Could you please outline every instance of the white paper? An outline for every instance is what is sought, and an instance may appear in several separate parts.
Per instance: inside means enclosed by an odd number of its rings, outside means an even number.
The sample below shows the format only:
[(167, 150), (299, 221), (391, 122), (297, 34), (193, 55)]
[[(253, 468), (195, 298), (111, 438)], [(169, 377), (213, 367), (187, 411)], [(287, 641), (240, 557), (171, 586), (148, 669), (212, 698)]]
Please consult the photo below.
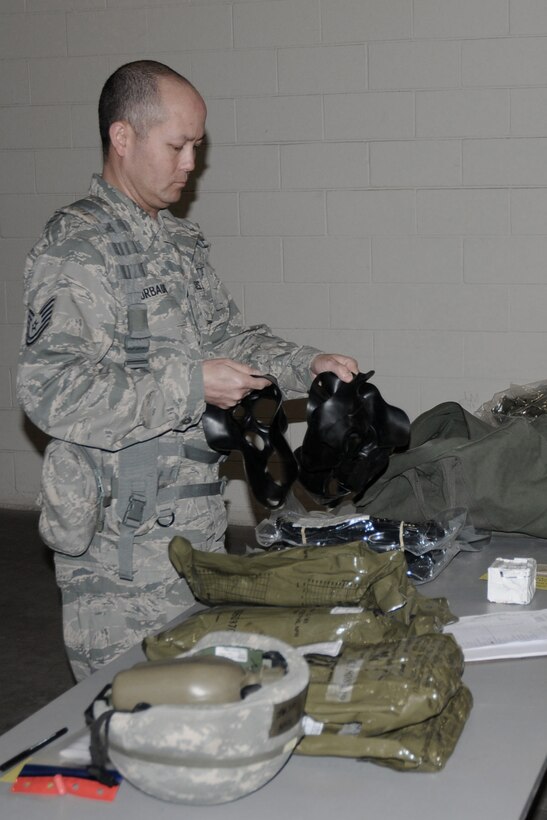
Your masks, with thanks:
[[(65, 745), (57, 751), (60, 762), (64, 765), (88, 765), (91, 763), (90, 748), (90, 734), (88, 729), (84, 729), (69, 737)], [(40, 762), (37, 758), (34, 762), (39, 763)]]
[(303, 656), (311, 654), (318, 654), (333, 657), (338, 657), (343, 646), (342, 638), (337, 640), (328, 642), (320, 642), (296, 647), (296, 650)]
[(547, 609), (503, 613), (489, 613), (484, 615), (464, 616), (458, 622), (447, 627), (444, 631), (452, 634), (462, 649), (467, 662), (475, 661), (535, 656), (547, 654)]

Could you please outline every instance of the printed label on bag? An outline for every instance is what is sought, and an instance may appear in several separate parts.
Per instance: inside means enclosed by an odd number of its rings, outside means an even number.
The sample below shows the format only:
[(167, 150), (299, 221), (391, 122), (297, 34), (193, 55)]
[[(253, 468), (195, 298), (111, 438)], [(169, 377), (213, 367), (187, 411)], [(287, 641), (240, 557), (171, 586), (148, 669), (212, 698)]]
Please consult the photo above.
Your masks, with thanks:
[(364, 658), (349, 658), (351, 659), (342, 660), (337, 664), (326, 692), (326, 700), (332, 702), (346, 703), (351, 701), (353, 687), (358, 677), (360, 671), (364, 662)]

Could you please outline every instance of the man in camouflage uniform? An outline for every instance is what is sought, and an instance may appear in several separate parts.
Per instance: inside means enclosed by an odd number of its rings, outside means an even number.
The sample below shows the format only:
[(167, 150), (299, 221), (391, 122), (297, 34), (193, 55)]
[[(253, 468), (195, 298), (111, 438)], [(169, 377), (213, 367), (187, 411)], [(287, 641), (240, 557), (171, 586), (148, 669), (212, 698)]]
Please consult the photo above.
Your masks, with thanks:
[[(265, 325), (246, 327), (236, 306), (208, 264), (208, 245), (196, 224), (175, 218), (166, 209), (177, 201), (195, 162), (195, 151), (204, 137), (206, 110), (203, 99), (189, 82), (159, 62), (140, 61), (120, 67), (104, 85), (98, 109), (104, 157), (103, 174), (92, 179), (89, 197), (106, 217), (106, 223), (73, 205), (54, 214), (28, 257), (25, 272), (26, 331), (22, 345), (18, 375), (18, 400), (33, 423), (53, 437), (84, 448), (98, 467), (105, 496), (104, 521), (88, 547), (56, 551), (56, 576), (62, 592), (65, 642), (75, 676), (79, 679), (109, 661), (195, 603), (193, 597), (168, 560), (167, 545), (174, 534), (183, 534), (202, 550), (222, 550), (227, 518), (218, 480), (218, 457), (206, 446), (200, 421), (207, 402), (227, 410), (252, 391), (270, 384), (261, 374), (273, 374), (287, 397), (307, 391), (314, 375), (329, 369), (348, 382), (359, 367), (353, 358), (302, 347), (275, 337)], [(131, 532), (122, 572), (121, 542), (129, 536), (123, 520), (126, 510), (120, 502), (124, 455), (138, 453), (144, 442), (157, 444), (157, 484), (172, 499), (167, 513), (155, 506)], [(143, 361), (131, 356), (131, 347), (143, 334), (133, 332), (116, 253), (123, 255), (128, 268), (142, 263), (138, 297), (147, 343)], [(43, 490), (57, 482), (54, 473), (44, 471)]]

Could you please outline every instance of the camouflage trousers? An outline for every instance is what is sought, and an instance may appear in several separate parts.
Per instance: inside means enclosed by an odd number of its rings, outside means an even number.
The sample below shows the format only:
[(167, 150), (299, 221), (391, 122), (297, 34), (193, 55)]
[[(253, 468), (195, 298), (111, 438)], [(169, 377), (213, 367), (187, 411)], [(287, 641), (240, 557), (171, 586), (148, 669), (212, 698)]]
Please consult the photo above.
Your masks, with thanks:
[(145, 534), (134, 538), (134, 578), (132, 582), (120, 579), (118, 573), (118, 535), (107, 521), (104, 530), (95, 536), (84, 556), (70, 557), (55, 553), (56, 579), (62, 595), (64, 642), (73, 673), (78, 681), (110, 662), (147, 637), (165, 627), (167, 623), (196, 603), (186, 581), (178, 576), (168, 558), (168, 545), (173, 535), (184, 535), (196, 548), (208, 551), (223, 551), (226, 525), (226, 510), (221, 495), (189, 499), (178, 502), (172, 527), (165, 528), (156, 524)]

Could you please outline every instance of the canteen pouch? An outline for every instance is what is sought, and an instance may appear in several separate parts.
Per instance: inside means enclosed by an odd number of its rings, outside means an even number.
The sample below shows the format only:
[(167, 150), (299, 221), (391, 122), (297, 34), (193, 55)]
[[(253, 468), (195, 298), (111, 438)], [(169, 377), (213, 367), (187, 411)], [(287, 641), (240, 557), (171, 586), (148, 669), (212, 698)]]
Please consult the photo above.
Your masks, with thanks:
[(104, 493), (100, 473), (87, 448), (60, 440), (53, 440), (46, 447), (42, 470), (42, 489), (38, 500), (41, 510), (39, 522), (40, 536), (47, 545), (54, 550), (65, 555), (76, 556), (84, 554), (90, 545), (96, 531), (101, 529)]

